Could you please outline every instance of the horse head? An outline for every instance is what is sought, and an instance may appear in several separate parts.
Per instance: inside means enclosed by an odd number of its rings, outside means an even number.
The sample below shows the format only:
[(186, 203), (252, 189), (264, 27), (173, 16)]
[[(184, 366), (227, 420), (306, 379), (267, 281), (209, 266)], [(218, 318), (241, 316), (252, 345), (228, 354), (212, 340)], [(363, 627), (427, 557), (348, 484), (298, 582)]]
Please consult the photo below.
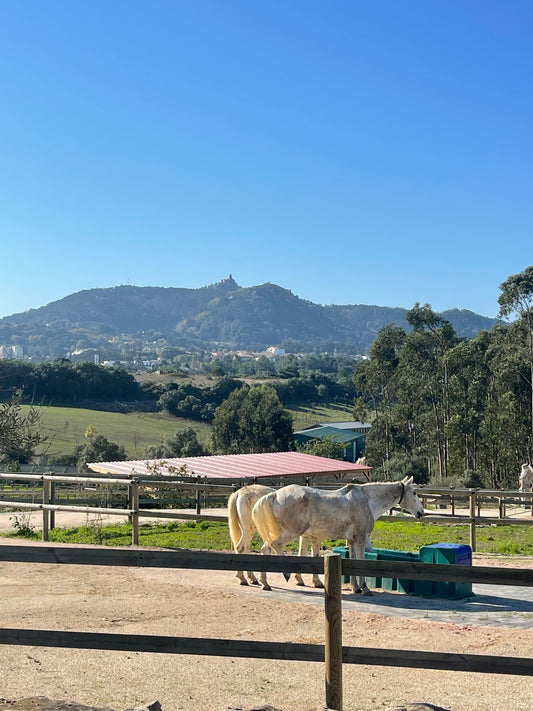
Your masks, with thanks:
[(415, 490), (413, 482), (413, 476), (409, 477), (405, 477), (400, 483), (402, 487), (402, 491), (399, 503), (399, 505), (410, 513), (414, 515), (416, 519), (420, 519), (425, 513), (424, 508)]

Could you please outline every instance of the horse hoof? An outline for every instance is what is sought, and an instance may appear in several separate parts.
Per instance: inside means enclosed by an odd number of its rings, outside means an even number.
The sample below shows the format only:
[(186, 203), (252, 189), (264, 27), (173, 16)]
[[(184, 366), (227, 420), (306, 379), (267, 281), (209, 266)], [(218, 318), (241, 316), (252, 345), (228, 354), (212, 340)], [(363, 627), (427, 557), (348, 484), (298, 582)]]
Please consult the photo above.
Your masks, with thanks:
[(251, 581), (252, 586), (253, 585), (257, 585), (256, 586), (260, 585), (259, 581), (258, 580), (255, 580)]
[(263, 588), (261, 588), (265, 591), (270, 591), (273, 589), (269, 586), (271, 585), (263, 585)]
[(305, 583), (302, 581), (297, 581), (296, 584), (298, 586), (305, 586)]
[(240, 580), (240, 585), (243, 586), (248, 586), (248, 582), (245, 580)]
[(362, 591), (362, 594), (366, 596), (372, 596), (373, 594), (371, 590), (369, 588), (365, 587)]
[(318, 589), (324, 589), (324, 584), (322, 582), (318, 582), (314, 584), (314, 587)]

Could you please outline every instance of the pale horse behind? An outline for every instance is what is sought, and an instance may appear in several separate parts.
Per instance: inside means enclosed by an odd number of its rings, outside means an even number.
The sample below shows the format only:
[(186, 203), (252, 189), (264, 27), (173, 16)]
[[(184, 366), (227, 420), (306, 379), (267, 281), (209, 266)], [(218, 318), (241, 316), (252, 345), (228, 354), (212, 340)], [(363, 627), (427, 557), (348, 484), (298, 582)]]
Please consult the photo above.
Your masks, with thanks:
[(521, 471), (519, 475), (519, 491), (531, 491), (533, 484), (533, 467), (528, 463), (524, 463), (521, 467)]
[[(257, 528), (252, 517), (252, 510), (257, 501), (264, 495), (278, 491), (275, 488), (258, 484), (251, 484), (243, 487), (233, 492), (228, 499), (228, 520), (230, 537), (233, 549), (236, 553), (241, 554), (250, 552), (250, 546)], [(310, 541), (312, 546), (312, 556), (318, 556), (320, 542), (306, 536), (300, 536), (298, 556), (306, 556)], [(250, 584), (260, 585), (253, 571), (246, 571)], [(236, 573), (241, 585), (248, 585), (244, 572), (240, 570)], [(313, 574), (313, 585), (318, 588), (322, 588), (323, 584), (317, 574)], [(306, 585), (300, 573), (295, 574), (296, 584), (302, 586)]]
[[(523, 492), (528, 492), (532, 490), (533, 486), (533, 467), (529, 463), (525, 463), (521, 465), (521, 470), (519, 476), (519, 490)], [(531, 499), (528, 498), (523, 501), (525, 508), (531, 508)]]
[[(265, 554), (283, 554), (286, 544), (302, 536), (307, 536), (314, 540), (321, 541), (325, 539), (346, 539), (350, 558), (364, 559), (365, 548), (369, 550), (370, 537), (375, 521), (394, 506), (398, 505), (419, 519), (424, 515), (424, 508), (415, 490), (412, 476), (401, 481), (358, 484), (349, 484), (335, 491), (329, 491), (292, 484), (261, 497), (252, 509), (252, 516), (258, 531), (264, 542), (261, 552)], [(351, 577), (352, 591), (371, 595), (363, 576)], [(266, 573), (262, 572), (260, 576), (264, 591), (271, 589), (267, 581)]]

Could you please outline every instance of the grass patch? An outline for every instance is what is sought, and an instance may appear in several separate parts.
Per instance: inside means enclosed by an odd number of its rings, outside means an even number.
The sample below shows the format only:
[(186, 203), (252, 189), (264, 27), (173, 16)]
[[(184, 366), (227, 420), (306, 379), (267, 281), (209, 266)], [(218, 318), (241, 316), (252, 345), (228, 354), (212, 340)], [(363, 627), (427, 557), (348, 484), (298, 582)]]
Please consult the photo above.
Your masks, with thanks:
[[(141, 524), (139, 528), (139, 542), (141, 546), (161, 548), (181, 548), (197, 550), (226, 551), (231, 550), (228, 526), (225, 522), (189, 521), (163, 524)], [(377, 548), (417, 552), (422, 546), (434, 543), (448, 543), (469, 544), (469, 527), (465, 525), (440, 525), (410, 521), (377, 521), (372, 538), (372, 544)], [(533, 531), (529, 526), (476, 527), (477, 553), (533, 556)], [(131, 544), (131, 525), (120, 525), (100, 526), (97, 520), (80, 527), (68, 529), (55, 528), (50, 531), (50, 542), (127, 546)], [(40, 539), (40, 533), (26, 528), (3, 534), (8, 537), (19, 537)], [(346, 545), (344, 540), (322, 542), (323, 549)], [(262, 545), (257, 533), (252, 542), (252, 550), (258, 551)], [(288, 550), (297, 551), (297, 543), (288, 545)]]

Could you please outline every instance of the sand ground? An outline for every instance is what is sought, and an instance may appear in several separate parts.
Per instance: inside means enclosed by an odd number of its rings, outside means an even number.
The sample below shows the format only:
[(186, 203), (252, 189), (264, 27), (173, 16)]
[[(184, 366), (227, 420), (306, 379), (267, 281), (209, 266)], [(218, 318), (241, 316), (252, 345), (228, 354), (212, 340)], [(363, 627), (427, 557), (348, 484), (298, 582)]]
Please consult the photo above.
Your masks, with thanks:
[[(255, 587), (240, 587), (231, 572), (11, 563), (0, 562), (1, 625), (7, 627), (137, 633), (318, 643), (324, 640), (323, 592), (309, 587), (297, 589), (280, 575), (269, 575), (273, 588), (272, 594)], [(158, 698), (165, 711), (219, 711), (269, 704), (285, 711), (317, 709), (324, 705), (324, 667), (318, 663), (162, 654), (90, 651), (0, 645), (0, 698), (13, 699), (38, 695), (119, 709), (138, 706)], [(344, 711), (367, 711), (410, 702), (430, 702), (455, 711), (531, 711), (533, 707), (533, 685), (532, 678), (367, 666), (344, 665)], [(343, 643), (347, 646), (372, 647), (531, 657), (533, 630), (465, 623), (453, 624), (360, 611), (348, 590), (342, 594), (353, 601), (343, 612)], [(0, 545), (17, 545), (22, 541), (0, 537)], [(521, 564), (531, 568), (533, 560), (521, 559)], [(487, 658), (488, 671), (494, 662)], [(28, 542), (24, 545), (49, 545)]]

